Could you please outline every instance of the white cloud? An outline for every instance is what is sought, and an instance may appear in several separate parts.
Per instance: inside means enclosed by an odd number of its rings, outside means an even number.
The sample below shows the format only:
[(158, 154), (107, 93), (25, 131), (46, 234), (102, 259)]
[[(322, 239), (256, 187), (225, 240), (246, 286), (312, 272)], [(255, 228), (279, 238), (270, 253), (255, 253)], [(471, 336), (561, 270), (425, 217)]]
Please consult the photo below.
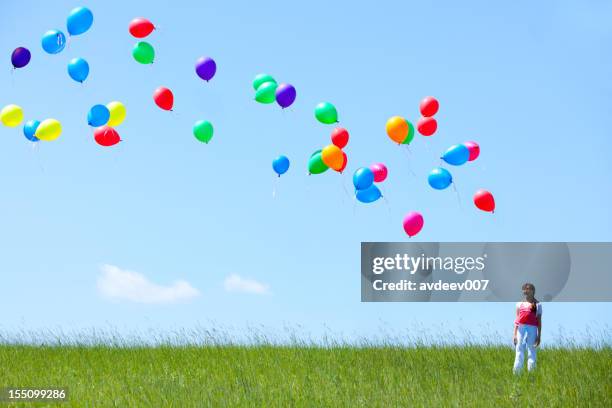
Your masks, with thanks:
[(226, 278), (224, 282), (225, 290), (229, 292), (237, 292), (250, 293), (262, 295), (270, 293), (268, 285), (259, 282), (251, 279), (242, 278), (242, 277), (236, 274), (232, 274)]
[(200, 292), (185, 281), (181, 280), (175, 281), (171, 286), (165, 286), (159, 285), (148, 280), (143, 274), (122, 269), (116, 266), (110, 265), (103, 265), (101, 268), (101, 274), (98, 278), (97, 287), (100, 294), (109, 299), (127, 301), (139, 303), (171, 303), (189, 299), (199, 296)]

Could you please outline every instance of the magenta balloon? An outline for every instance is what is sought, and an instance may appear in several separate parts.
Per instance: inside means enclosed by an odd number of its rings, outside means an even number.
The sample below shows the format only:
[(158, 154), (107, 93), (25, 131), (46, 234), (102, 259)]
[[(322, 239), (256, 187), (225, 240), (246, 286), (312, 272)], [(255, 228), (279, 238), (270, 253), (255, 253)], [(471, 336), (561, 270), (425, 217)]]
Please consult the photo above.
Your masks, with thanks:
[(374, 173), (374, 181), (376, 182), (380, 182), (384, 181), (387, 177), (388, 171), (386, 167), (383, 163), (377, 163), (370, 166), (370, 170)]
[(480, 148), (478, 144), (473, 141), (469, 141), (464, 143), (464, 144), (468, 149), (469, 153), (469, 157), (468, 161), (472, 161), (479, 157), (480, 152)]
[(418, 212), (409, 212), (405, 217), (403, 221), (403, 226), (406, 233), (409, 237), (413, 237), (419, 233), (423, 226), (424, 222), (422, 215)]
[(290, 84), (282, 83), (277, 87), (276, 92), (276, 101), (283, 109), (288, 107), (292, 105), (296, 98), (296, 89)]
[(215, 61), (211, 58), (207, 57), (200, 57), (196, 62), (195, 70), (198, 76), (203, 80), (208, 81), (213, 78), (216, 72), (216, 65)]

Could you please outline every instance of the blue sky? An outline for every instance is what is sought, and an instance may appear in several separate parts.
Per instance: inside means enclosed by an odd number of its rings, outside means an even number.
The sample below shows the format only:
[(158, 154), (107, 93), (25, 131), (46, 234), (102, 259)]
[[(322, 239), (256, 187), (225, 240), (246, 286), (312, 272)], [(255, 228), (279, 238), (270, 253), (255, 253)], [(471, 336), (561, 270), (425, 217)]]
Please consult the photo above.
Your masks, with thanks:
[[(0, 105), (14, 103), (23, 106), (27, 119), (57, 118), (65, 128), (59, 140), (33, 148), (18, 129), (0, 128), (2, 283), (0, 287), (1, 325), (9, 330), (49, 327), (188, 327), (207, 320), (240, 327), (250, 323), (274, 328), (298, 324), (316, 335), (326, 330), (375, 336), (382, 321), (403, 329), (413, 324), (480, 329), (486, 324), (501, 331), (512, 329), (513, 304), (360, 304), (359, 254), (361, 241), (405, 241), (401, 221), (407, 211), (422, 211), (426, 224), (418, 238), (424, 241), (611, 241), (612, 225), (609, 144), (612, 98), (611, 5), (603, 1), (494, 4), (490, 2), (379, 2), (349, 6), (319, 0), (289, 5), (280, 1), (236, 2), (180, 2), (180, 7), (151, 2), (57, 2), (11, 2), (3, 6), (0, 28), (0, 52), (7, 66), (0, 78)], [(331, 129), (313, 118), (313, 107), (320, 101), (333, 102), (352, 137), (346, 150), (349, 160), (346, 174), (307, 175), (306, 163), (311, 152), (328, 144)], [(388, 139), (383, 126), (390, 116), (401, 115), (416, 122), (420, 98), (429, 95), (439, 99), (438, 132), (428, 140), (417, 134), (408, 154)], [(453, 170), (462, 205), (451, 190), (434, 192), (426, 183), (426, 173), (440, 162), (437, 157), (447, 146), (469, 140), (479, 141), (482, 155), (476, 162)], [(121, 100), (128, 110), (126, 121), (117, 128), (125, 142), (107, 150), (96, 145), (85, 117), (91, 105)], [(107, 299), (96, 285), (107, 264), (140, 275), (124, 275), (119, 290), (129, 284), (171, 299), (178, 293), (190, 295), (182, 301), (153, 304)], [(612, 324), (611, 304), (547, 304), (545, 321), (550, 333), (561, 325)], [(90, 7), (96, 17), (91, 31), (77, 37), (58, 55), (46, 55), (39, 44), (43, 32), (56, 28), (64, 29), (69, 10), (81, 4)], [(381, 187), (387, 201), (355, 206), (343, 187), (351, 191), (351, 174), (356, 168), (376, 162), (386, 162), (390, 175)], [(252, 78), (262, 71), (297, 87), (297, 102), (287, 111), (253, 102)], [(130, 56), (135, 39), (126, 31), (130, 19), (144, 15), (159, 27), (147, 40), (157, 49), (153, 66), (138, 65)], [(478, 188), (490, 189), (496, 196), (497, 210), (494, 217), (474, 210), (470, 197)], [(83, 57), (90, 63), (90, 76), (83, 86), (69, 79), (65, 65), (73, 57)], [(193, 71), (196, 58), (205, 55), (217, 60), (217, 76), (208, 84), (198, 79)], [(163, 85), (175, 91), (175, 112), (160, 111), (152, 102), (153, 89)], [(190, 128), (199, 118), (212, 121), (216, 134), (208, 146), (195, 141)], [(30, 47), (33, 57), (29, 66), (11, 74), (9, 56), (16, 46)], [(277, 181), (270, 163), (280, 153), (291, 159), (290, 171)], [(189, 282), (187, 292), (173, 286), (176, 281)]]

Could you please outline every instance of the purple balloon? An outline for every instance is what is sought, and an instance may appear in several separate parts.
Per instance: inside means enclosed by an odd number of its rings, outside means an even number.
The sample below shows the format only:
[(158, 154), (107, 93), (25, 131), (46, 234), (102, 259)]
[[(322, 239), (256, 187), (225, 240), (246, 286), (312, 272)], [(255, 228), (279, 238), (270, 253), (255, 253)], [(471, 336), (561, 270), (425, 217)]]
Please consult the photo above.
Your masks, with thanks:
[(13, 52), (11, 56), (11, 61), (14, 68), (21, 68), (26, 66), (30, 61), (31, 57), (31, 53), (27, 48), (23, 47), (17, 47)]
[(296, 98), (296, 89), (290, 84), (282, 83), (277, 87), (276, 94), (276, 101), (283, 109), (288, 107), (293, 104)]
[(211, 58), (207, 57), (202, 57), (197, 60), (196, 65), (196, 72), (199, 77), (204, 80), (208, 81), (213, 78), (216, 72), (216, 65), (215, 61)]

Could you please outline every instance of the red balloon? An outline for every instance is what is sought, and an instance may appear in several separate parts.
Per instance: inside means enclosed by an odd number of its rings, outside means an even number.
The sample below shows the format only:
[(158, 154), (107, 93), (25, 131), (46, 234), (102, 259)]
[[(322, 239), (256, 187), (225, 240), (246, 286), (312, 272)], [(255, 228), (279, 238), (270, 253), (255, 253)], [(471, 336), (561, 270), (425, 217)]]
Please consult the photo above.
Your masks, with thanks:
[(434, 118), (430, 117), (421, 117), (417, 124), (417, 129), (421, 135), (426, 136), (431, 136), (436, 132), (437, 128), (437, 122)]
[(155, 90), (153, 97), (155, 102), (160, 108), (168, 111), (172, 111), (174, 99), (172, 91), (169, 89), (164, 87), (160, 87)]
[(332, 143), (341, 149), (345, 147), (348, 143), (349, 139), (349, 134), (347, 130), (343, 128), (338, 127), (333, 130), (333, 131), (331, 135), (331, 139)]
[(479, 146), (476, 142), (470, 141), (469, 142), (465, 142), (464, 145), (468, 148), (469, 152), (469, 157), (468, 161), (472, 161), (479, 157), (480, 152), (480, 148)]
[(486, 190), (480, 189), (475, 193), (474, 198), (474, 203), (476, 207), (483, 211), (490, 212), (494, 212), (495, 208), (495, 202), (494, 198), (492, 194)]
[(129, 31), (131, 35), (137, 38), (144, 38), (148, 36), (156, 27), (148, 20), (144, 18), (135, 18), (130, 22), (129, 27)]
[(103, 126), (95, 129), (94, 132), (94, 138), (96, 142), (100, 145), (105, 147), (112, 146), (120, 142), (121, 139), (117, 131), (111, 127), (107, 126)]
[(419, 107), (421, 114), (425, 117), (431, 117), (437, 113), (439, 108), (439, 103), (434, 97), (428, 96), (423, 99), (420, 103), (420, 107)]
[(341, 167), (337, 170), (340, 173), (342, 173), (346, 167), (347, 165), (348, 160), (347, 156), (345, 152), (342, 152), (343, 156), (343, 163)]

